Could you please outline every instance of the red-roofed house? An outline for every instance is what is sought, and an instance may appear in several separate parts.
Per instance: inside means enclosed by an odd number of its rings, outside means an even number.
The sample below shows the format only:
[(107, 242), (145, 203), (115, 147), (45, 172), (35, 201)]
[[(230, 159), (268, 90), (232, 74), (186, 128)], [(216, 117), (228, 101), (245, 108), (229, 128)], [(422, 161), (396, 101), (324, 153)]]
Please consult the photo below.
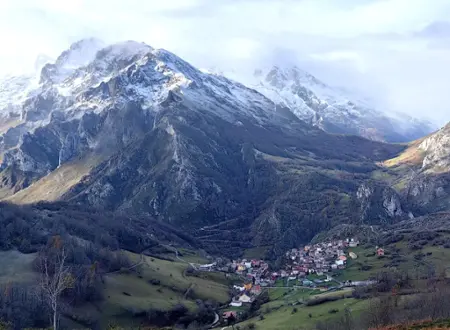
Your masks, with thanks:
[(259, 295), (261, 292), (261, 287), (260, 285), (257, 285), (253, 286), (250, 292), (255, 295)]
[(237, 314), (235, 311), (227, 311), (225, 312), (224, 312), (222, 316), (223, 316), (224, 320), (225, 319), (233, 318), (233, 316), (236, 320)]

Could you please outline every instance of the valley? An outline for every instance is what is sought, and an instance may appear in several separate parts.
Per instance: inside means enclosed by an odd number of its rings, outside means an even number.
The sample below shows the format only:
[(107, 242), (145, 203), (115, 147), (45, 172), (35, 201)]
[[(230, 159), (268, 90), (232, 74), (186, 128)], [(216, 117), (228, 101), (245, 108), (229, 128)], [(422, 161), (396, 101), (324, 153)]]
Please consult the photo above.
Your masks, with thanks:
[[(397, 113), (388, 116), (364, 100), (339, 91), (298, 68), (284, 69), (275, 67), (256, 76), (258, 83), (245, 85), (219, 74), (204, 72), (169, 51), (134, 41), (108, 44), (93, 38), (75, 42), (54, 60), (50, 60), (33, 76), (20, 76), (0, 81), (0, 229), (0, 303), (0, 327), (16, 329), (49, 328), (49, 315), (53, 315), (52, 328), (127, 329), (366, 329), (398, 324), (409, 320), (424, 321), (432, 314), (432, 322), (450, 319), (448, 313), (450, 266), (450, 143), (449, 124), (433, 133), (432, 124)], [(56, 297), (48, 285), (58, 280)], [(428, 308), (419, 309), (424, 300)]]

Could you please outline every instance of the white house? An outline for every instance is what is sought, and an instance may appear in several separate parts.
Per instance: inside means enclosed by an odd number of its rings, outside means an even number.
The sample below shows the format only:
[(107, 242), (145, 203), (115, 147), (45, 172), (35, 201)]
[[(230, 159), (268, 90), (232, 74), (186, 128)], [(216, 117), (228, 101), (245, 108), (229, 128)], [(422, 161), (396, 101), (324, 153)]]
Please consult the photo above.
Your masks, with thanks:
[(243, 292), (245, 289), (245, 287), (241, 287), (236, 285), (234, 285), (234, 289), (239, 290), (241, 292)]
[(239, 297), (239, 301), (242, 303), (249, 303), (251, 302), (251, 298), (248, 295), (244, 294), (243, 295)]
[(240, 301), (233, 301), (229, 304), (231, 305), (229, 306), (240, 307), (242, 306), (242, 302)]

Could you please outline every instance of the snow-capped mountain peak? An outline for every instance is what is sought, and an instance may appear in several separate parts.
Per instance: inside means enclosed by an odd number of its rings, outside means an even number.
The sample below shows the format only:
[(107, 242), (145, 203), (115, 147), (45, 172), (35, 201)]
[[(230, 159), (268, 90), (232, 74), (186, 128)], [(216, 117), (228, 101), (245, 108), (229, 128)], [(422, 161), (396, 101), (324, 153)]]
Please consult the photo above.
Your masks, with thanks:
[(88, 65), (95, 57), (99, 50), (105, 47), (105, 45), (103, 41), (93, 38), (81, 40), (72, 44), (69, 49), (65, 51), (58, 57), (54, 63), (46, 64), (42, 69), (40, 83), (60, 83), (70, 76), (76, 70), (81, 67)]

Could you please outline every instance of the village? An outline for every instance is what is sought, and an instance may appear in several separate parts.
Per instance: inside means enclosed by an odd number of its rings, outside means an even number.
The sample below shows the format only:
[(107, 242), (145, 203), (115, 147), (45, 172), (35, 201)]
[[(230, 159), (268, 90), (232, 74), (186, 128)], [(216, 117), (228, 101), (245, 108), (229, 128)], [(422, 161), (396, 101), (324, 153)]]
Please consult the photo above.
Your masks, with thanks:
[[(348, 286), (367, 285), (369, 281), (354, 282), (348, 281), (342, 282), (337, 280), (332, 277), (332, 272), (346, 269), (348, 258), (353, 259), (358, 259), (357, 254), (349, 250), (349, 248), (355, 248), (359, 246), (359, 241), (352, 238), (344, 240), (335, 240), (324, 243), (319, 243), (292, 249), (286, 252), (284, 266), (278, 270), (271, 270), (268, 263), (263, 260), (252, 259), (252, 260), (243, 259), (230, 262), (227, 267), (243, 279), (242, 285), (234, 285), (234, 296), (229, 307), (240, 307), (246, 304), (251, 304), (261, 293), (263, 289), (280, 288), (284, 287), (295, 288), (308, 288), (323, 291), (336, 290)], [(380, 256), (384, 255), (384, 249), (376, 247), (376, 254)], [(229, 312), (224, 318), (231, 317), (235, 317), (234, 313)]]

